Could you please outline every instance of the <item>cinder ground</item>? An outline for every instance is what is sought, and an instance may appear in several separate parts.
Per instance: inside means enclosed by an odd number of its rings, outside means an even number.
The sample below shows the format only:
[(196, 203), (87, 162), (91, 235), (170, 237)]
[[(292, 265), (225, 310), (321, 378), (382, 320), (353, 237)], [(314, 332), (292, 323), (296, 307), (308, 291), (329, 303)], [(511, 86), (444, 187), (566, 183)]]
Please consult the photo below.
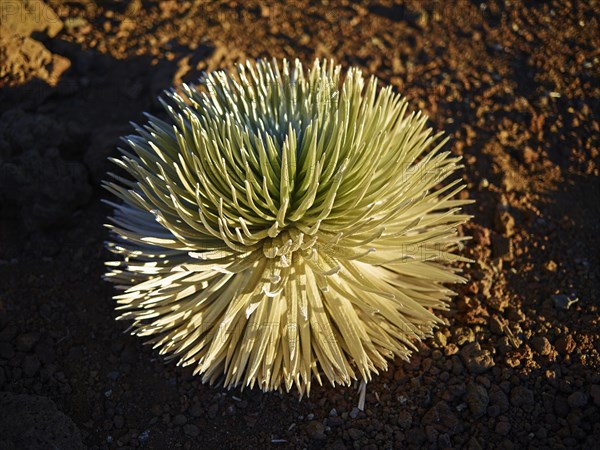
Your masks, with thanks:
[[(257, 2), (69, 1), (30, 2), (30, 14), (23, 13), (20, 0), (1, 0), (0, 11), (0, 357), (0, 448), (49, 447), (54, 442), (65, 448), (229, 448), (233, 447), (364, 448), (594, 448), (600, 440), (599, 267), (599, 21), (597, 1), (565, 2), (479, 1), (443, 2), (273, 2), (261, 7)], [(102, 282), (106, 230), (101, 226), (109, 212), (98, 200), (106, 195), (99, 186), (120, 136), (132, 131), (128, 121), (143, 121), (142, 111), (161, 114), (156, 95), (174, 83), (194, 81), (202, 70), (231, 67), (238, 60), (269, 56), (311, 60), (316, 57), (333, 58), (344, 66), (357, 65), (408, 97), (413, 108), (425, 110), (434, 129), (444, 129), (452, 138), (447, 148), (464, 156), (468, 195), (477, 201), (469, 210), (475, 217), (463, 232), (474, 236), (466, 251), (476, 262), (463, 268), (471, 282), (461, 289), (444, 325), (408, 364), (397, 360), (368, 387), (365, 412), (357, 411), (357, 387), (317, 388), (302, 402), (293, 394), (230, 391), (204, 386), (186, 370), (162, 363), (155, 352), (123, 331), (127, 324), (114, 322), (112, 287)], [(18, 397), (20, 393), (46, 398)]]

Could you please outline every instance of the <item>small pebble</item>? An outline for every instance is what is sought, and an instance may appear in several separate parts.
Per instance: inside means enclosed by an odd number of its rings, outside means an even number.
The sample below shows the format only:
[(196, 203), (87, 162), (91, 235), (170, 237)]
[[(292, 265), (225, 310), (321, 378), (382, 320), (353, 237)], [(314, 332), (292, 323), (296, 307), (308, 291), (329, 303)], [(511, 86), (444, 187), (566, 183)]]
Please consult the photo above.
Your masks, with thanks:
[(350, 438), (354, 441), (356, 441), (360, 439), (364, 436), (364, 432), (361, 430), (355, 428), (351, 428), (348, 430), (348, 434)]
[(9, 360), (13, 358), (15, 354), (13, 347), (10, 343), (6, 342), (0, 342), (0, 358), (2, 359)]
[(507, 435), (510, 431), (511, 430), (511, 426), (509, 422), (503, 421), (499, 421), (501, 422), (498, 422), (495, 428), (496, 433), (503, 435)]
[(197, 426), (193, 424), (187, 424), (183, 426), (183, 430), (186, 435), (191, 437), (195, 437), (199, 435), (199, 430)]
[(208, 410), (208, 416), (212, 419), (216, 418), (218, 411), (219, 407), (218, 403), (215, 403), (211, 405)]
[(567, 400), (570, 407), (574, 409), (579, 408), (585, 407), (588, 401), (588, 395), (585, 393), (580, 391), (576, 391), (569, 395), (569, 396)]
[(542, 336), (537, 336), (532, 339), (532, 345), (533, 349), (539, 353), (540, 355), (544, 356), (548, 355), (552, 351), (552, 347), (549, 341), (546, 337)]
[(307, 424), (306, 429), (309, 438), (317, 440), (322, 440), (326, 439), (324, 432), (325, 431), (324, 427), (322, 423), (318, 421), (312, 420)]
[(189, 409), (189, 413), (194, 417), (199, 417), (203, 415), (203, 410), (202, 406), (198, 403), (194, 403)]
[(560, 354), (564, 356), (574, 351), (576, 346), (576, 343), (572, 335), (569, 334), (561, 336), (556, 342), (555, 345), (556, 349)]
[(150, 436), (150, 430), (145, 430), (139, 434), (138, 439), (141, 443), (147, 442)]
[(185, 425), (183, 424), (187, 423), (187, 419), (184, 415), (180, 414), (179, 414), (175, 416), (173, 420), (173, 423), (178, 426)]
[(468, 405), (473, 417), (478, 418), (484, 415), (486, 412), (489, 401), (488, 393), (484, 386), (483, 386), (478, 383), (472, 382), (467, 385), (467, 392), (465, 396), (465, 400)]

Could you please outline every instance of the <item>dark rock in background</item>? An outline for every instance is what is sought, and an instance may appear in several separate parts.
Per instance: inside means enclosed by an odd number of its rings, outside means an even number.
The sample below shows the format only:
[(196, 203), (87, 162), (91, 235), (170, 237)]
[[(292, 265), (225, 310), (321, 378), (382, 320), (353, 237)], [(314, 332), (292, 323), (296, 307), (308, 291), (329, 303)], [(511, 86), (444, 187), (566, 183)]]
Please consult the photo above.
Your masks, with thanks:
[(19, 217), (28, 230), (43, 229), (63, 223), (70, 218), (74, 211), (84, 206), (89, 202), (92, 192), (86, 167), (74, 157), (83, 150), (85, 135), (75, 125), (69, 124), (65, 127), (47, 115), (28, 113), (18, 108), (14, 108), (5, 112), (0, 118), (0, 150), (2, 159), (0, 161), (0, 217)]
[(70, 418), (58, 410), (54, 402), (47, 397), (14, 394), (7, 392), (0, 392), (0, 448), (8, 450), (17, 449), (39, 450), (58, 449), (65, 450), (77, 450), (85, 448), (82, 442), (80, 431)]

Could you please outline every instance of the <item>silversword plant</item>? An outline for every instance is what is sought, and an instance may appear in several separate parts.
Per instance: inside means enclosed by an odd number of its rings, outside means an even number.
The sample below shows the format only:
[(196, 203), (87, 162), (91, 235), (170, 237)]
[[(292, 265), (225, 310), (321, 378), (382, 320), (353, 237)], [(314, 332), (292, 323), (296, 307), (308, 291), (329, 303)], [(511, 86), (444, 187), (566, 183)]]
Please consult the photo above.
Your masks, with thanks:
[(425, 126), (426, 116), (407, 112), (407, 103), (389, 87), (379, 89), (375, 77), (365, 81), (359, 69), (351, 68), (343, 78), (340, 66), (317, 60), (307, 72), (300, 63), (255, 62), (237, 66), (234, 73), (219, 71), (204, 75), (197, 86), (186, 85), (168, 92), (162, 102), (169, 116), (168, 122), (148, 115), (149, 122), (124, 139), (128, 146), (114, 162), (130, 176), (112, 175), (105, 187), (123, 201), (112, 205), (110, 250), (116, 255), (106, 276), (122, 292), (115, 296), (121, 319), (132, 321), (132, 331), (183, 365), (192, 365), (204, 382), (222, 382), (226, 387), (259, 385), (265, 391), (296, 386), (300, 393), (309, 393), (312, 381), (349, 384), (354, 380), (368, 381), (395, 356), (407, 359), (418, 341), (426, 338), (440, 321), (433, 311), (447, 308), (453, 292), (444, 285), (464, 281), (450, 263), (467, 260), (455, 253), (465, 238), (457, 235), (457, 226), (469, 219), (459, 209), (468, 202), (455, 196), (464, 187), (459, 179), (447, 180), (459, 167), (459, 158), (439, 149), (445, 144)]

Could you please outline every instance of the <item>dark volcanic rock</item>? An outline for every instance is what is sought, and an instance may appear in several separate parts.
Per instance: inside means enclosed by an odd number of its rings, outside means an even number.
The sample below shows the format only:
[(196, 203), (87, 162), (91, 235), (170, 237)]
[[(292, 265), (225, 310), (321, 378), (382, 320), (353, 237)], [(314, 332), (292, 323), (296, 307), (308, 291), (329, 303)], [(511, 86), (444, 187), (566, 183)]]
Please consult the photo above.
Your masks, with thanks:
[(585, 407), (588, 401), (588, 396), (585, 392), (577, 391), (568, 396), (568, 403), (571, 408), (580, 408)]
[(306, 429), (308, 436), (312, 439), (318, 440), (322, 440), (326, 438), (324, 431), (324, 427), (322, 423), (318, 421), (314, 420), (309, 422)]
[(427, 411), (423, 417), (422, 423), (425, 425), (430, 425), (439, 431), (447, 433), (451, 435), (458, 433), (462, 430), (462, 423), (456, 416), (447, 403), (443, 401), (440, 401)]
[(493, 359), (489, 351), (483, 350), (478, 342), (474, 342), (467, 345), (460, 350), (460, 355), (464, 364), (471, 373), (480, 374), (485, 372), (492, 368), (495, 364)]
[(20, 216), (27, 229), (34, 230), (47, 228), (69, 219), (75, 210), (87, 204), (91, 196), (92, 191), (86, 167), (79, 161), (68, 158), (65, 154), (81, 144), (81, 137), (74, 137), (74, 133), (66, 131), (74, 127), (66, 127), (48, 116), (40, 114), (30, 114), (18, 108), (13, 108), (0, 116), (0, 139), (8, 143), (11, 153), (5, 156), (6, 160), (0, 166), (0, 216)]
[(489, 402), (489, 398), (487, 390), (481, 385), (474, 382), (470, 382), (467, 387), (467, 392), (465, 396), (465, 400), (473, 416), (477, 418), (480, 417), (486, 413), (487, 407)]
[(534, 406), (534, 396), (533, 391), (529, 389), (522, 386), (518, 386), (513, 388), (510, 394), (510, 398), (511, 404), (516, 406), (521, 407), (526, 411), (531, 411)]
[(558, 352), (563, 356), (568, 354), (572, 352), (576, 347), (576, 343), (572, 335), (568, 334), (563, 336), (562, 336), (556, 341), (555, 346)]
[(45, 450), (50, 449), (72, 450), (84, 448), (79, 430), (70, 418), (58, 410), (53, 401), (45, 397), (25, 395), (20, 395), (4, 392), (0, 394), (0, 448), (10, 448), (34, 450)]

